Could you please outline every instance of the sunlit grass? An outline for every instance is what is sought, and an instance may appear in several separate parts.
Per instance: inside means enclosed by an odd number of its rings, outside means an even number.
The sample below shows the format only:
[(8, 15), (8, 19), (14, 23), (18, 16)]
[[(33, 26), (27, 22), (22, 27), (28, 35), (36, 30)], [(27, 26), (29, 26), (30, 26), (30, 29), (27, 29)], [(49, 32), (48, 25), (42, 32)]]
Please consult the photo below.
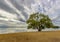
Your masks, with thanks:
[(0, 42), (60, 42), (60, 31), (51, 31), (49, 32), (26, 32), (16, 33), (12, 34), (14, 33), (10, 34), (1, 34), (0, 37)]

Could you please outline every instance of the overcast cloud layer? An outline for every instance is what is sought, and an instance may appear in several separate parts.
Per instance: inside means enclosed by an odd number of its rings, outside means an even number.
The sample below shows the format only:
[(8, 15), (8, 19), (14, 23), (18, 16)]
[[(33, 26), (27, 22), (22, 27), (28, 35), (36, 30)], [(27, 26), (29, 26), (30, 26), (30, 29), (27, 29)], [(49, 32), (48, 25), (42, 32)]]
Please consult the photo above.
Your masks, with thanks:
[[(8, 28), (21, 27), (19, 26), (22, 25), (24, 26), (25, 24), (26, 19), (27, 20), (30, 15), (30, 13), (41, 12), (39, 13), (44, 13), (48, 15), (49, 15), (49, 16), (52, 20), (55, 25), (59, 25), (60, 27), (60, 0), (0, 0), (0, 28), (3, 28), (4, 28), (2, 32), (2, 29), (1, 30), (2, 33), (4, 30), (5, 28), (5, 30), (9, 31)], [(14, 29), (16, 32), (16, 28)]]

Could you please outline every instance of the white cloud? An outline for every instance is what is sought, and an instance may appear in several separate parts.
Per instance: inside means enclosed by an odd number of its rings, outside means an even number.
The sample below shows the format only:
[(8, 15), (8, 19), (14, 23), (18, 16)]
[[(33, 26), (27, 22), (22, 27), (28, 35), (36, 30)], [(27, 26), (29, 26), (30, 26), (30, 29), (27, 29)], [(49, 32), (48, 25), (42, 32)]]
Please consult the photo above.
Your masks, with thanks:
[[(14, 24), (16, 25), (22, 21), (20, 21), (21, 18), (22, 20), (26, 20), (25, 14), (28, 14), (26, 16), (29, 16), (30, 14), (29, 13), (33, 13), (33, 12), (42, 12), (48, 14), (50, 18), (55, 20), (60, 21), (60, 19), (57, 20), (56, 18), (60, 18), (59, 16), (60, 16), (59, 12), (60, 13), (60, 0), (0, 0), (0, 16), (3, 16), (3, 17), (0, 17), (0, 20), (2, 20), (5, 21), (5, 23), (3, 22), (3, 24), (5, 25), (5, 24), (8, 24), (9, 25), (9, 24), (13, 24), (14, 25)], [(2, 32), (2, 33), (6, 31), (6, 32), (11, 32), (12, 31), (12, 32), (15, 32), (17, 30), (16, 28), (15, 29), (7, 29), (7, 31), (5, 30), (5, 31), (0, 31), (0, 32)], [(8, 9), (9, 8), (10, 11), (8, 11), (4, 9)], [(22, 14), (23, 12), (24, 11), (26, 13)], [(57, 23), (58, 25), (60, 25), (60, 23)], [(3, 6), (5, 6), (4, 8)], [(20, 6), (22, 6), (22, 8)], [(12, 13), (10, 11), (12, 11)], [(5, 8), (8, 7), (8, 8)], [(18, 18), (19, 15), (19, 18)], [(5, 18), (2, 18), (5, 17)], [(21, 24), (18, 24), (21, 25)], [(20, 29), (18, 30), (19, 31)], [(17, 15), (18, 14), (18, 16)], [(6, 21), (8, 21), (6, 22)], [(2, 4), (2, 5), (1, 5)], [(19, 7), (18, 7), (19, 6)], [(11, 10), (10, 9), (11, 9)], [(28, 17), (27, 17), (28, 18)], [(24, 23), (23, 23), (24, 24)]]

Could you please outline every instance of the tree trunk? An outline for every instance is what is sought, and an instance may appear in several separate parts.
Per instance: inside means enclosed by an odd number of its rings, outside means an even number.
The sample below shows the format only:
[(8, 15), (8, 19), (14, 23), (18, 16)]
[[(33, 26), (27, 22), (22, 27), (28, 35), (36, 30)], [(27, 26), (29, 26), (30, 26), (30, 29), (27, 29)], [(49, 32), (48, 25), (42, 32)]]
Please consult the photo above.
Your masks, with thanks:
[(39, 28), (38, 27), (38, 31), (41, 31), (43, 29)]

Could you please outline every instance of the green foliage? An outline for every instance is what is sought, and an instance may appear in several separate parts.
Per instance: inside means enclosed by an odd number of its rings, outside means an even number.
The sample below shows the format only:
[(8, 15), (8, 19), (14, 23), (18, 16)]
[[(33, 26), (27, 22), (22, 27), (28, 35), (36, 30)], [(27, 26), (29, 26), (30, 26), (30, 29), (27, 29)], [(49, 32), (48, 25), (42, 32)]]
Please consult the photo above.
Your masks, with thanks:
[(34, 14), (30, 15), (29, 19), (25, 22), (28, 24), (28, 29), (31, 28), (36, 29), (37, 27), (38, 31), (42, 31), (40, 30), (46, 28), (50, 28), (54, 27), (55, 28), (57, 26), (54, 26), (51, 20), (48, 15), (45, 15), (41, 13), (32, 13)]
[(59, 26), (53, 26), (53, 28), (60, 28)]

